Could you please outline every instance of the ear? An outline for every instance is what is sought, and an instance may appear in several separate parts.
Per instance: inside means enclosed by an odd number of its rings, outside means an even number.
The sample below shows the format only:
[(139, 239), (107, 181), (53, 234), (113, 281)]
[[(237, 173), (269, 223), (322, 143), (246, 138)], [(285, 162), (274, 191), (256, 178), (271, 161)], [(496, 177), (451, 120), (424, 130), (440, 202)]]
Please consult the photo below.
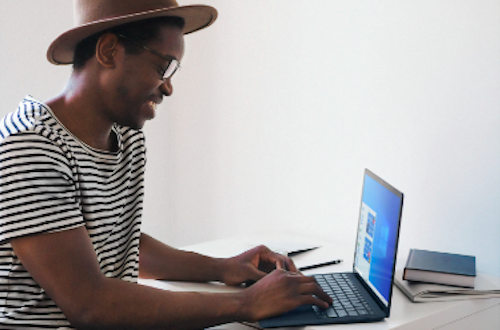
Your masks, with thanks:
[(115, 34), (111, 33), (106, 33), (100, 37), (97, 42), (96, 47), (96, 59), (102, 66), (107, 67), (114, 67), (115, 63), (115, 54), (117, 50), (118, 42), (118, 38)]

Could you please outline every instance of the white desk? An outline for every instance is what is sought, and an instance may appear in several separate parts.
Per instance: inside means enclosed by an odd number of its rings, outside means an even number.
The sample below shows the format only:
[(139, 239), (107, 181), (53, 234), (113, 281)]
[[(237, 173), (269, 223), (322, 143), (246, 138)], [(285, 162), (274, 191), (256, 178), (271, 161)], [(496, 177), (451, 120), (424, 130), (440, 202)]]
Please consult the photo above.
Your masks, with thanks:
[[(401, 330), (425, 330), (429, 329), (452, 330), (463, 330), (472, 328), (490, 330), (500, 330), (500, 298), (490, 299), (481, 299), (447, 302), (413, 303), (395, 286), (393, 292), (391, 313), (390, 317), (381, 322), (361, 324), (311, 326), (296, 328), (305, 330), (334, 328), (340, 330), (346, 329)], [(328, 242), (312, 240), (295, 236), (281, 234), (279, 238), (282, 242), (300, 242), (317, 244), (322, 246), (321, 248), (295, 256), (293, 259), (298, 267), (334, 259), (344, 259), (342, 264), (315, 269), (304, 272), (306, 274), (351, 271), (352, 265), (354, 246), (336, 246)], [(216, 257), (230, 257), (259, 244), (264, 243), (271, 246), (278, 241), (273, 235), (263, 234), (259, 235), (241, 236), (189, 246), (184, 249)], [(148, 280), (140, 280), (140, 283), (163, 289), (177, 291), (197, 291), (226, 292), (242, 289), (215, 284), (171, 282)], [(229, 324), (213, 328), (219, 330), (249, 330), (252, 328), (241, 324)]]

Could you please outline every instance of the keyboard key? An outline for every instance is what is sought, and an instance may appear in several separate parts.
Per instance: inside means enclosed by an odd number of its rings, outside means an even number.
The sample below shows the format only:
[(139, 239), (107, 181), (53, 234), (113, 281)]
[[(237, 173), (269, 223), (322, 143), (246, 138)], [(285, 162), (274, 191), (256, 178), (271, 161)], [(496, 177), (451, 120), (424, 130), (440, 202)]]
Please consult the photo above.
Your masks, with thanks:
[(338, 317), (338, 315), (336, 311), (332, 308), (331, 307), (327, 309), (326, 308), (326, 313), (328, 317), (333, 318)]
[(348, 316), (348, 313), (346, 311), (338, 310), (337, 313), (339, 317), (344, 317)]
[(332, 306), (325, 310), (312, 306), (318, 318), (322, 318), (331, 317), (329, 318), (373, 314), (373, 311), (363, 297), (357, 288), (349, 278), (347, 274), (327, 274), (325, 275), (315, 275), (314, 277), (320, 286), (333, 300)]

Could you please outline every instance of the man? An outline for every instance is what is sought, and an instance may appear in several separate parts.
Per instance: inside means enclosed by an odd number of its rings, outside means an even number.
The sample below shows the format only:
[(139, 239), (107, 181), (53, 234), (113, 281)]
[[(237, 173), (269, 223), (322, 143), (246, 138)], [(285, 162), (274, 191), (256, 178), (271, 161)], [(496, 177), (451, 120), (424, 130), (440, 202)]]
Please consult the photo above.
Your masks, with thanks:
[[(313, 304), (325, 308), (331, 300), (312, 279), (299, 274), (292, 261), (261, 246), (233, 258), (217, 259), (174, 249), (140, 232), (145, 158), (144, 136), (140, 130), (146, 121), (154, 117), (157, 104), (173, 92), (171, 77), (178, 68), (184, 52), (184, 34), (196, 31), (213, 23), (217, 15), (216, 9), (206, 6), (180, 7), (172, 0), (76, 0), (77, 27), (64, 33), (51, 44), (48, 51), (49, 62), (74, 65), (74, 70), (63, 93), (44, 103), (27, 96), (16, 111), (6, 116), (0, 124), (0, 281), (1, 290), (0, 329), (63, 329), (197, 329), (233, 321), (254, 321), (284, 312), (304, 304)], [(223, 294), (172, 292), (141, 286), (136, 283), (138, 275), (145, 278), (197, 281), (218, 281), (231, 285), (240, 285), (249, 279), (258, 282), (239, 293)], [(268, 274), (260, 269), (277, 268)]]

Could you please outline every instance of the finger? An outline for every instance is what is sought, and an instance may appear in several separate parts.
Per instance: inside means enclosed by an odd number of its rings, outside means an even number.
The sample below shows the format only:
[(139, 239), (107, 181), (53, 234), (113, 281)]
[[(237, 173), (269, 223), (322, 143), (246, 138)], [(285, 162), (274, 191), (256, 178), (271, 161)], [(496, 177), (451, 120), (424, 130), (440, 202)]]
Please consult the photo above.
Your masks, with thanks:
[(265, 247), (263, 247), (261, 251), (260, 257), (260, 261), (266, 263), (270, 263), (275, 265), (278, 261), (279, 262), (281, 267), (285, 269), (286, 265), (285, 256), (274, 252)]
[[(289, 271), (290, 269), (286, 261), (286, 257), (282, 256), (284, 255), (277, 254), (276, 256), (278, 260), (276, 262), (277, 269), (281, 269), (287, 271), (287, 270)], [(279, 266), (281, 268), (278, 268), (278, 264)]]
[(286, 260), (288, 257), (284, 255), (275, 252), (271, 250), (265, 246), (261, 246), (260, 248), (259, 246), (261, 261), (264, 262), (268, 262), (274, 264), (276, 264), (276, 262), (280, 262), (280, 264), (283, 268), (287, 268), (288, 263)]
[(298, 286), (298, 291), (300, 294), (319, 295), (323, 294), (324, 292), (319, 286), (317, 283), (313, 282), (309, 283), (306, 283), (300, 284), (299, 288)]
[(304, 295), (302, 299), (301, 300), (301, 304), (304, 305), (314, 305), (324, 309), (328, 308), (330, 305), (330, 303), (329, 303), (317, 298), (317, 297), (309, 295), (305, 296)]
[(302, 284), (299, 290), (299, 293), (303, 295), (313, 295), (317, 297), (319, 299), (325, 302), (330, 303), (332, 302), (332, 298), (326, 293), (322, 290), (320, 286), (315, 282), (311, 283)]
[(316, 280), (312, 277), (308, 276), (304, 276), (303, 274), (299, 273), (293, 273), (297, 279), (298, 282), (301, 283), (313, 283), (317, 285), (317, 284)]
[(299, 273), (299, 271), (297, 267), (295, 265), (292, 259), (288, 257), (285, 257), (285, 261), (287, 268), (289, 271)]
[(279, 262), (282, 267), (286, 270), (293, 272), (298, 272), (298, 270), (294, 263), (292, 259), (285, 255), (276, 253), (269, 251), (273, 254), (267, 257), (271, 260), (274, 260), (274, 263)]
[(325, 292), (320, 288), (319, 289), (319, 290), (316, 294), (315, 292), (315, 296), (323, 301), (329, 303), (327, 304), (331, 304), (333, 301), (332, 297)]

